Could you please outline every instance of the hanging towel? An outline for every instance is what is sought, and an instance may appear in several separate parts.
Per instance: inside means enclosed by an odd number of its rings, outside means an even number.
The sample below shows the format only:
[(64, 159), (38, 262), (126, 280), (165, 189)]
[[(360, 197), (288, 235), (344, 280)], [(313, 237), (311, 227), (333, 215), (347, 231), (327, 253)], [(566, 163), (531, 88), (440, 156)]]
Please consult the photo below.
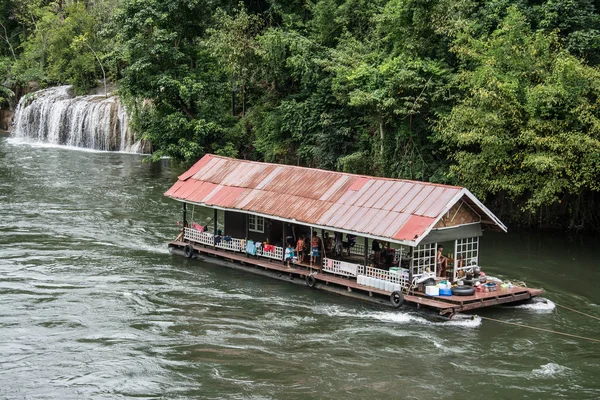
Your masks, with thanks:
[(193, 223), (193, 227), (194, 229), (199, 231), (200, 232), (204, 232), (204, 226), (202, 226), (197, 223)]
[(255, 255), (256, 253), (256, 247), (253, 241), (252, 240), (248, 240), (246, 244), (246, 252), (251, 255)]

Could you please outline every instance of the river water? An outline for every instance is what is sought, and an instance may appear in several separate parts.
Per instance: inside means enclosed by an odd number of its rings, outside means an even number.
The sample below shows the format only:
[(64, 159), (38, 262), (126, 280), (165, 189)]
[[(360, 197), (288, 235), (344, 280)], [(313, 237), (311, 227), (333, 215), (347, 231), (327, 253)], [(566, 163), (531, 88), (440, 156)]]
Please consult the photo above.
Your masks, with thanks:
[[(396, 311), (334, 295), (168, 254), (165, 243), (177, 236), (181, 205), (161, 196), (182, 172), (165, 161), (145, 164), (139, 155), (94, 152), (23, 144), (0, 135), (0, 399), (67, 399), (142, 398), (196, 399), (457, 399), (471, 398), (496, 399), (600, 399), (600, 343), (475, 318), (465, 322), (434, 322), (414, 311)], [(488, 275), (521, 280), (546, 290), (549, 300), (600, 317), (600, 249), (595, 238), (512, 234), (483, 236), (481, 260)], [(600, 322), (550, 304), (546, 306), (492, 309), (480, 312), (482, 316), (599, 339)]]

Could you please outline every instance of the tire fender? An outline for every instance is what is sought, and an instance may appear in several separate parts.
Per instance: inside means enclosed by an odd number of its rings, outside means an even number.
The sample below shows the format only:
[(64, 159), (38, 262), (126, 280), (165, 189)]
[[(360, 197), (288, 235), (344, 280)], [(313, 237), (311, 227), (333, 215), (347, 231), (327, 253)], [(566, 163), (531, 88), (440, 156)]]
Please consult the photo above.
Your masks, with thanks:
[(390, 296), (390, 301), (391, 305), (395, 308), (398, 308), (402, 306), (404, 302), (404, 297), (401, 291), (395, 290), (397, 291), (392, 292)]
[(192, 258), (195, 252), (194, 248), (189, 244), (187, 244), (184, 248), (184, 256), (187, 258)]
[(310, 274), (306, 276), (306, 284), (311, 288), (315, 287), (316, 281), (315, 277), (311, 274)]

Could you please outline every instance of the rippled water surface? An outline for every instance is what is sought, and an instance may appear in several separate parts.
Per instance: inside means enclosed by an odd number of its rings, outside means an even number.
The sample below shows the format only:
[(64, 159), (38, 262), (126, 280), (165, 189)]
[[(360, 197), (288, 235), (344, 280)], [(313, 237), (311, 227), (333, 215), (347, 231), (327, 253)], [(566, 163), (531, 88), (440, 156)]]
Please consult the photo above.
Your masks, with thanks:
[[(164, 162), (151, 164), (134, 155), (99, 153), (21, 144), (0, 136), (0, 398), (14, 399), (145, 398), (202, 399), (459, 399), (470, 398), (493, 399), (600, 399), (600, 343), (478, 319), (464, 322), (434, 322), (414, 311), (399, 312), (295, 285), (170, 255), (165, 244), (176, 235), (181, 205), (161, 196), (182, 171)], [(530, 286), (543, 287), (552, 301), (600, 317), (600, 250), (595, 239), (518, 234), (498, 235), (486, 234), (482, 241), (482, 262), (488, 275), (525, 280)], [(600, 322), (560, 307), (499, 308), (482, 312), (482, 316), (600, 339)]]

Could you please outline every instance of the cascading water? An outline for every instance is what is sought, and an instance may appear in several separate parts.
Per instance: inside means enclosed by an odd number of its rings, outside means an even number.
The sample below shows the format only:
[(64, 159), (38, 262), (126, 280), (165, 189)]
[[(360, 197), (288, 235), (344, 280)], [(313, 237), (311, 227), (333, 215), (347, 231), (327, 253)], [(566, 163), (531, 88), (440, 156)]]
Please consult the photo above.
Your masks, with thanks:
[(29, 96), (25, 96), (20, 100), (15, 113), (15, 126), (13, 130), (13, 137), (36, 140), (55, 144), (79, 147), (107, 151), (116, 151), (136, 153), (148, 153), (148, 144), (135, 139), (133, 133), (128, 126), (126, 112), (119, 102), (116, 96), (91, 95), (74, 97), (72, 93), (72, 87), (67, 85), (38, 91)]

